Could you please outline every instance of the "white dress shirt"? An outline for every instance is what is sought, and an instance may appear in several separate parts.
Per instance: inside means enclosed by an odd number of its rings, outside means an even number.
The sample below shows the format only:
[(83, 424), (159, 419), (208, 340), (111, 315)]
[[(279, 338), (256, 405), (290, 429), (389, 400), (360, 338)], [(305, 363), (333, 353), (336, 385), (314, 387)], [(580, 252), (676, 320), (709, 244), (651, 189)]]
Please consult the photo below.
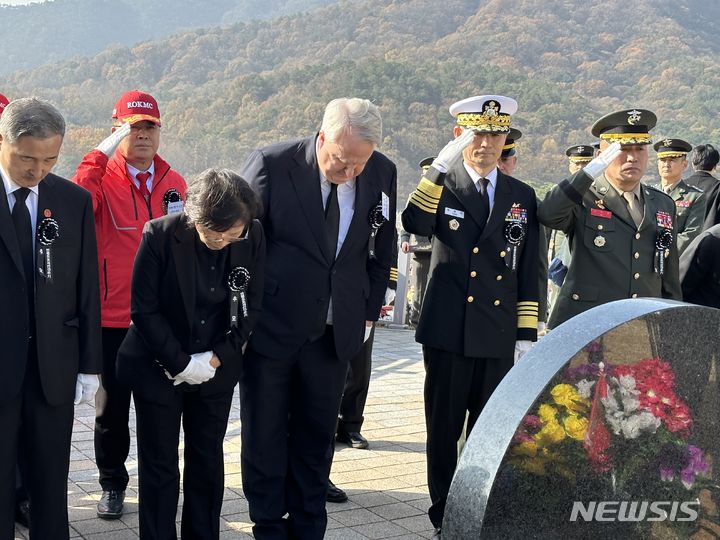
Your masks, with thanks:
[[(335, 253), (336, 257), (341, 249), (348, 232), (354, 213), (354, 208), (356, 188), (356, 178), (354, 178), (337, 186), (337, 192), (340, 213), (338, 240)], [(323, 208), (326, 207), (331, 189), (330, 183), (325, 177), (320, 169), (318, 169), (323, 204)], [(332, 300), (330, 300), (326, 322), (332, 325)], [(318, 141), (316, 138), (316, 158), (317, 160)]]
[[(489, 210), (492, 212), (494, 204), (494, 197), (497, 181), (497, 173), (498, 169), (494, 168), (485, 178), (488, 178), (487, 190), (489, 202)], [(480, 181), (481, 175), (469, 166), (463, 160), (463, 165), (465, 169), (474, 183), (477, 190), (480, 192)]]
[(137, 178), (137, 174), (144, 172), (149, 172), (150, 176), (146, 183), (148, 192), (152, 193), (152, 186), (154, 178), (154, 162), (152, 162), (149, 168), (145, 171), (140, 170), (127, 163), (127, 168), (130, 176), (133, 182), (138, 189), (140, 189), (140, 182)]
[[(35, 245), (35, 236), (34, 231), (36, 231), (37, 225), (37, 215), (39, 196), (39, 188), (37, 185), (28, 189), (32, 192), (26, 198), (25, 203), (29, 211), (32, 227), (33, 235), (32, 233), (33, 249)], [(7, 196), (8, 207), (11, 213), (15, 204), (15, 198), (14, 191), (21, 188), (21, 186), (17, 184), (11, 179), (2, 166), (0, 166), (0, 172)]]

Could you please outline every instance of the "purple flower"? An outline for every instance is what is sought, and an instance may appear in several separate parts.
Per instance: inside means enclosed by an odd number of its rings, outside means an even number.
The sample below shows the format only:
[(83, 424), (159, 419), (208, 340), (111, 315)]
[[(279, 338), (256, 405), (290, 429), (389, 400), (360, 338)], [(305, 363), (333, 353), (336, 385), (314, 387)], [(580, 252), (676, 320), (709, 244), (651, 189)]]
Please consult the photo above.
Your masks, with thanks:
[(674, 478), (674, 472), (672, 468), (666, 467), (661, 465), (660, 468), (660, 473), (661, 481), (672, 481)]
[(709, 469), (708, 463), (704, 460), (702, 451), (697, 447), (689, 444), (686, 449), (686, 465), (680, 472), (680, 478), (683, 484), (687, 489), (691, 488), (695, 481), (696, 475), (705, 475)]

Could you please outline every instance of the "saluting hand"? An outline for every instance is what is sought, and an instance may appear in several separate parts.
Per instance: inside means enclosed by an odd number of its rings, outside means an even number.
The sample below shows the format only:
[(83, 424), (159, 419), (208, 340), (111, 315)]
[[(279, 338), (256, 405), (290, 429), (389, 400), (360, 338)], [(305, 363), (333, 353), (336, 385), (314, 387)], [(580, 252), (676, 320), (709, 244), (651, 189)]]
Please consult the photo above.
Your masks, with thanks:
[(125, 122), (123, 125), (117, 128), (113, 128), (113, 132), (95, 148), (99, 150), (109, 158), (113, 155), (117, 147), (120, 143), (131, 131), (131, 125)]
[(598, 179), (612, 162), (616, 159), (621, 152), (621, 146), (619, 142), (614, 142), (606, 148), (587, 165), (582, 171), (594, 180)]
[(439, 152), (437, 157), (433, 161), (431, 166), (442, 173), (447, 172), (458, 160), (461, 156), (463, 151), (474, 139), (475, 135), (474, 131), (468, 129), (464, 129), (461, 135), (446, 144), (444, 148)]

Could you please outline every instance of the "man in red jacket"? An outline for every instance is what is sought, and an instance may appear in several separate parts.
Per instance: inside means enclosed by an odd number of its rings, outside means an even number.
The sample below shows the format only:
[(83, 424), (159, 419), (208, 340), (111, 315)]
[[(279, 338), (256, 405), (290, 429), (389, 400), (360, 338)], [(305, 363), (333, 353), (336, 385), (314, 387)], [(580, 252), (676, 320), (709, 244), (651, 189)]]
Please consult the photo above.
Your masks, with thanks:
[(84, 157), (72, 180), (88, 190), (93, 198), (98, 248), (102, 318), (103, 362), (102, 385), (96, 397), (95, 452), (103, 494), (97, 506), (98, 517), (105, 519), (116, 519), (122, 516), (125, 489), (129, 481), (125, 463), (129, 450), (130, 438), (128, 423), (131, 391), (116, 380), (115, 366), (117, 351), (125, 336), (130, 323), (130, 287), (133, 262), (141, 237), (144, 224), (151, 219), (183, 210), (186, 187), (185, 180), (157, 155), (160, 139), (160, 113), (156, 100), (149, 94), (136, 89), (122, 94), (113, 111), (112, 134)]

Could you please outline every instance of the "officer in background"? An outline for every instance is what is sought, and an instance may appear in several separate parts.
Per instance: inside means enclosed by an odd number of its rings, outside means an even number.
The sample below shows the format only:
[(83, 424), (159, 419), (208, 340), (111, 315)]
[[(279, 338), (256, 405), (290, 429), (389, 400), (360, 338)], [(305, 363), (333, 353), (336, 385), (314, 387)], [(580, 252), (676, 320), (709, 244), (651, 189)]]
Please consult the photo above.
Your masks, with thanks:
[(498, 162), (498, 169), (505, 174), (509, 176), (512, 176), (517, 165), (518, 158), (517, 156), (516, 141), (522, 137), (522, 133), (519, 129), (511, 128), (507, 136), (505, 146), (504, 144), (500, 159)]
[(667, 138), (654, 144), (653, 148), (657, 153), (658, 170), (661, 180), (660, 189), (667, 194), (675, 201), (677, 228), (677, 247), (680, 255), (690, 242), (701, 232), (705, 213), (705, 198), (701, 189), (687, 184), (681, 179), (683, 173), (688, 167), (687, 155), (693, 147), (684, 140)]
[(432, 503), (428, 513), (435, 530), (435, 538), (440, 538), (446, 499), (457, 462), (457, 447), (467, 415), (467, 434), (471, 431), (486, 401), (519, 356), (529, 349), (537, 334), (538, 310), (538, 226), (536, 218), (536, 196), (532, 187), (499, 171), (497, 165), (510, 130), (511, 116), (517, 109), (516, 100), (503, 96), (486, 95), (472, 97), (453, 104), (449, 110), (456, 119), (455, 139), (446, 145), (421, 179), (402, 214), (403, 227), (409, 232), (432, 237), (432, 253), (429, 282), (415, 339), (422, 344), (426, 372), (424, 393), (427, 435), (428, 484)]
[[(427, 286), (427, 282), (431, 256), (432, 247), (430, 238), (423, 236), (413, 235), (415, 242), (411, 243), (411, 234), (402, 230), (400, 237), (400, 248), (403, 253), (412, 253), (412, 264), (410, 273), (412, 278), (411, 283), (411, 287), (413, 291), (412, 299), (409, 308), (409, 320), (410, 324), (416, 327), (418, 323), (423, 299)], [(433, 157), (427, 157), (419, 162), (423, 175), (435, 158)]]
[(656, 125), (656, 115), (649, 110), (629, 109), (604, 116), (593, 125), (592, 134), (601, 140), (601, 153), (584, 168), (559, 184), (550, 191), (538, 210), (538, 216), (543, 225), (566, 232), (572, 256), (572, 262), (549, 321), (550, 329), (592, 307), (622, 298), (653, 297), (681, 299), (676, 238), (675, 204), (665, 193), (640, 183), (647, 167), (648, 157), (647, 146), (651, 144), (650, 130)]

